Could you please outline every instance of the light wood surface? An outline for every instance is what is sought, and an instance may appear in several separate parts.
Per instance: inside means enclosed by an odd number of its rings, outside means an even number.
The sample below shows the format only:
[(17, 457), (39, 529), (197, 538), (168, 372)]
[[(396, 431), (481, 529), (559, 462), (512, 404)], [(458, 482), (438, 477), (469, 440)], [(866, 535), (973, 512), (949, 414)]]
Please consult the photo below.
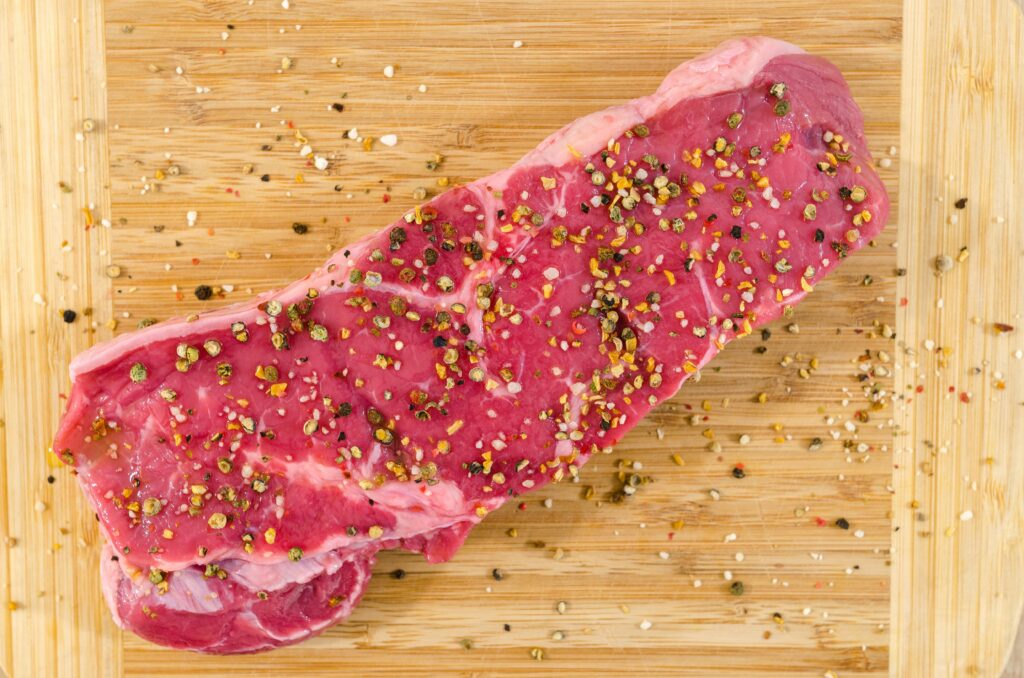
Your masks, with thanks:
[[(1020, 352), (1024, 347), (1024, 152), (1024, 35), (1020, 7), (1011, 2), (938, 2), (909, 0), (904, 35), (904, 81), (899, 256), (910, 275), (900, 279), (899, 295), (911, 301), (897, 316), (902, 341), (897, 386), (908, 402), (894, 409), (900, 430), (894, 457), (894, 527), (893, 626), (903, 631), (894, 635), (892, 662), (896, 675), (945, 676), (998, 675), (1011, 648), (1024, 601), (1024, 365)], [(939, 277), (930, 264), (938, 254), (956, 257), (965, 246), (970, 257)], [(1014, 325), (1015, 331), (999, 334), (993, 323)], [(955, 200), (968, 198), (965, 210), (956, 209)], [(960, 400), (969, 391), (969, 404)]]
[[(89, 332), (89, 318), (80, 317), (75, 325), (64, 325), (59, 310), (93, 308), (93, 318), (101, 324), (112, 316), (110, 285), (99, 263), (110, 246), (108, 229), (85, 229), (83, 207), (98, 215), (109, 214), (107, 155), (102, 124), (105, 108), (102, 14), (94, 2), (11, 2), (0, 3), (0, 206), (3, 257), (0, 275), (0, 461), (2, 465), (0, 538), (3, 542), (0, 576), (0, 665), (10, 676), (97, 676), (122, 674), (121, 639), (102, 602), (93, 565), (100, 543), (94, 520), (66, 472), (49, 466), (46, 452), (68, 383), (66, 367), (72, 356), (110, 332)], [(74, 135), (86, 118), (101, 122), (87, 141), (77, 142)], [(57, 482), (46, 482), (52, 472)]]
[[(822, 423), (827, 414), (847, 419), (866, 405), (852, 362), (865, 348), (885, 349), (890, 342), (853, 333), (875, 321), (893, 324), (892, 306), (872, 302), (879, 295), (892, 299), (895, 262), (891, 229), (872, 252), (857, 260), (797, 314), (802, 334), (789, 336), (779, 325), (765, 355), (753, 354), (754, 342), (727, 352), (715, 369), (638, 429), (614, 457), (592, 461), (580, 486), (566, 485), (526, 499), (524, 512), (510, 505), (477, 531), (453, 563), (435, 568), (408, 554), (383, 555), (373, 586), (351, 620), (318, 640), (268, 656), (257, 665), (280, 675), (339, 665), (354, 673), (597, 671), (615, 661), (653, 672), (699, 675), (736, 672), (819, 675), (825, 670), (882, 674), (887, 669), (888, 555), (889, 464), (884, 410), (860, 430), (859, 441), (877, 448), (848, 462), (839, 440), (809, 454), (808, 440), (844, 427)], [(543, 3), (408, 6), (353, 3), (337, 18), (334, 3), (298, 3), (286, 13), (277, 3), (245, 9), (190, 3), (163, 9), (132, 2), (107, 3), (107, 64), (113, 208), (112, 259), (127, 275), (116, 282), (115, 308), (126, 324), (204, 308), (191, 291), (199, 284), (236, 284), (224, 301), (282, 284), (309, 269), (329, 251), (409, 209), (418, 185), (435, 190), (438, 175), (462, 182), (506, 166), (553, 130), (581, 114), (651, 91), (674, 65), (737, 33), (706, 3), (668, 5), (660, 19), (643, 15), (648, 4), (597, 3), (587, 11), (611, 19), (603, 26), (571, 14), (524, 22), (546, 11)], [(816, 21), (783, 23), (811, 3), (782, 3), (762, 18), (778, 33), (841, 62), (868, 111), (876, 152), (897, 143), (900, 49), (896, 2), (872, 5), (876, 15), (856, 25), (875, 36), (865, 56), (853, 51), (864, 41), (849, 30), (851, 10), (817, 11)], [(249, 663), (177, 654), (125, 636), (125, 674), (183, 676), (208, 667), (221, 674), (250, 672)], [(582, 500), (583, 485), (593, 485), (599, 500), (611, 494), (615, 459), (638, 459), (655, 482), (623, 506)], [(333, 165), (325, 177), (300, 158), (294, 132), (281, 122), (290, 121)], [(777, 364), (785, 353), (819, 356), (822, 366), (810, 381)], [(367, 151), (341, 135), (353, 125), (366, 135), (398, 134), (399, 144)], [(145, 178), (170, 164), (181, 169), (144, 194)], [(694, 427), (684, 422), (703, 399), (710, 402), (709, 421)], [(725, 449), (719, 457), (704, 450), (711, 427)], [(746, 587), (743, 597), (730, 595), (727, 569)], [(735, 462), (746, 463), (750, 474), (740, 482), (729, 475)], [(424, 167), (435, 151), (447, 157), (437, 173)], [(750, 402), (758, 391), (770, 392), (771, 409)], [(755, 2), (732, 7), (738, 17), (755, 11)], [(401, 582), (386, 575), (398, 566), (410, 572)], [(841, 516), (854, 523), (848, 532), (830, 524)], [(293, 221), (309, 224), (308, 235), (293, 234)], [(699, 39), (680, 46), (672, 38), (699, 33)], [(185, 225), (188, 209), (199, 214), (195, 228)], [(529, 656), (533, 647), (547, 653), (541, 664)], [(735, 441), (746, 432), (754, 440), (744, 449)], [(870, 288), (858, 284), (870, 272), (878, 281)], [(505, 575), (500, 583), (488, 575), (497, 566)], [(566, 615), (555, 612), (559, 600), (569, 602)], [(817, 34), (822, 25), (832, 28), (828, 41)], [(843, 408), (843, 387), (853, 394)]]
[[(903, 24), (897, 0), (877, 0), (843, 8), (799, 0), (772, 2), (587, 3), (578, 10), (541, 3), (339, 3), (294, 0), (286, 11), (278, 1), (145, 3), (134, 0), (56, 0), (37, 4), (3, 3), (0, 126), (5, 254), (0, 304), (4, 481), (0, 486), (5, 546), (1, 568), (0, 665), (13, 676), (112, 676), (259, 675), (597, 672), (611, 669), (697, 675), (834, 674), (963, 675), (968, 659), (979, 675), (997, 675), (1019, 613), (1021, 462), (1001, 436), (1020, 397), (1021, 364), (1009, 360), (1022, 332), (995, 337), (988, 332), (997, 312), (1020, 312), (1020, 296), (990, 292), (982, 326), (948, 321), (971, 314), (966, 288), (1015, 274), (1005, 254), (1021, 253), (1019, 199), (992, 168), (1020, 138), (1020, 96), (995, 50), (1020, 49), (1019, 22), (998, 3), (909, 3)], [(451, 564), (432, 566), (409, 554), (385, 554), (363, 604), (349, 622), (304, 645), (256, 658), (209, 658), (167, 651), (115, 630), (98, 593), (95, 523), (66, 470), (47, 468), (44, 451), (58, 417), (67, 359), (91, 341), (87, 317), (65, 326), (57, 310), (91, 306), (101, 339), (112, 317), (125, 332), (143, 318), (163, 318), (243, 298), (301, 275), (342, 243), (386, 223), (413, 204), (413, 189), (472, 178), (509, 164), (549, 132), (577, 115), (651, 91), (669, 68), (733, 35), (759, 32), (787, 38), (838, 63), (865, 109), (870, 140), (899, 214), (876, 246), (858, 255), (796, 311), (799, 335), (774, 326), (766, 355), (755, 354), (756, 337), (730, 347), (698, 382), (654, 413), (612, 456), (591, 461), (580, 484), (551, 488), (487, 519)], [(976, 464), (919, 477), (909, 441), (943, 437), (925, 399), (871, 413), (855, 434), (871, 451), (843, 453), (847, 419), (866, 406), (857, 358), (867, 350), (905, 360), (897, 345), (873, 332), (873, 322), (895, 325), (901, 340), (917, 322), (945, 346), (975, 331), (974, 354), (955, 355), (960, 375), (987, 358), (970, 409), (953, 410), (936, 396), (937, 376), (925, 375), (932, 406), (961, 417), (956, 439), (989, 440), (996, 462), (984, 477)], [(946, 295), (946, 325), (928, 325), (931, 250), (955, 234), (973, 235), (971, 258), (938, 282), (965, 287)], [(618, 459), (638, 460), (654, 481), (623, 505), (607, 503)], [(961, 173), (965, 160), (978, 175), (969, 179), (971, 223), (944, 224), (952, 197), (941, 176)], [(326, 177), (299, 158), (295, 135), (287, 120), (333, 162)], [(987, 148), (961, 149), (938, 134), (948, 124), (978, 131)], [(398, 134), (398, 145), (366, 151), (341, 135), (353, 126), (365, 135)], [(903, 58), (931, 80), (903, 84), (903, 141), (899, 135), (901, 37)], [(976, 515), (949, 539), (940, 532), (968, 498)], [(221, 301), (201, 303), (191, 293), (196, 284), (234, 285)], [(902, 395), (911, 367), (867, 382)], [(979, 238), (979, 219), (1003, 213), (1003, 238)], [(936, 11), (960, 12), (947, 29), (930, 31)], [(926, 107), (946, 85), (948, 120)], [(908, 274), (896, 293), (897, 237)], [(743, 597), (730, 596), (725, 569), (746, 585)], [(997, 369), (1003, 372), (1007, 391), (983, 390)], [(945, 170), (927, 150), (931, 143), (946, 143)], [(707, 427), (724, 446), (720, 456), (705, 450)], [(975, 20), (1002, 41), (974, 40)], [(796, 373), (813, 356), (821, 363), (809, 380)], [(907, 506), (914, 496), (927, 508), (921, 524)], [(438, 172), (424, 168), (435, 151), (447, 157)], [(86, 117), (97, 124), (79, 143), (74, 136)], [(82, 208), (90, 203), (97, 225), (86, 231)], [(759, 390), (770, 394), (769, 407), (750, 402)], [(103, 275), (111, 262), (123, 270), (115, 281)], [(749, 473), (740, 481), (729, 472), (740, 461)], [(822, 451), (806, 451), (814, 436), (826, 439)], [(294, 221), (310, 225), (305, 237), (291, 231)], [(852, 522), (848, 532), (831, 524), (841, 516)], [(986, 128), (965, 117), (982, 110)], [(916, 299), (896, 314), (898, 296)], [(693, 412), (709, 419), (691, 427)]]

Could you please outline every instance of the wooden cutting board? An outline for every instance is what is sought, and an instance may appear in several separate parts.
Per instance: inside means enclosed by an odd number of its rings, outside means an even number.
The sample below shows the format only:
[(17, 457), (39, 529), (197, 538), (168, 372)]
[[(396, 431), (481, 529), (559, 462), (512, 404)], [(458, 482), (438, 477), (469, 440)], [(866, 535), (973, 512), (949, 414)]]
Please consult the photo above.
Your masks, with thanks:
[[(938, 410), (971, 422), (978, 408), (1011, 435), (1012, 400), (1023, 395), (1006, 362), (1020, 336), (983, 330), (1022, 311), (1011, 293), (971, 311), (966, 262), (941, 281), (957, 315), (978, 315), (980, 336), (993, 357), (973, 383), (958, 374), (951, 397), (935, 360), (975, 366), (958, 355), (908, 356), (926, 340), (950, 347), (957, 327), (929, 321), (932, 297), (901, 306), (901, 297), (932, 293), (929, 257), (974, 243), (971, 263), (1021, 241), (1006, 224), (1012, 197), (997, 178), (961, 180), (953, 154), (936, 168), (917, 125), (934, 126), (925, 103), (942, 87), (1021, 95), (1020, 87), (953, 24), (948, 40), (963, 49), (965, 74), (949, 71), (923, 29), (956, 13), (960, 4), (873, 0), (844, 4), (805, 0), (710, 2), (443, 2), (218, 1), (65, 0), (5, 7), (2, 62), (12, 107), (0, 120), (7, 233), (13, 243), (1, 293), (5, 483), (0, 483), (6, 556), (1, 562), (0, 665), (13, 676), (382, 675), (593, 673), (631, 670), (676, 675), (911, 675), (996, 674), (1019, 616), (1021, 595), (1008, 573), (1020, 573), (1021, 465), (992, 437), (991, 455), (966, 453), (953, 466), (939, 457), (967, 441), (943, 439)], [(614, 454), (590, 461), (580, 482), (548, 488), (488, 517), (450, 564), (430, 566), (413, 554), (383, 553), (364, 601), (349, 621), (308, 642), (258, 657), (215, 658), (167, 650), (115, 630), (101, 598), (96, 573), (99, 539), (93, 518), (67, 470), (48, 467), (44, 451), (61, 409), (67, 359), (90, 343), (156, 320), (235, 302), (303, 275), (338, 247), (389, 222), (427, 195), (509, 165), (553, 130), (580, 115), (650, 92), (672, 67), (728, 38), (754, 32), (790, 40), (838, 64), (864, 110), (868, 139), (894, 203), (890, 227), (765, 337), (738, 342), (627, 437)], [(992, 578), (983, 592), (961, 583), (956, 604), (928, 599), (928, 566)], [(1007, 2), (978, 19), (1020, 58), (1020, 33)], [(949, 553), (972, 527), (999, 550), (985, 568)], [(942, 648), (961, 623), (949, 616), (998, 605), (998, 619), (974, 621), (962, 655)], [(1012, 111), (971, 107), (994, 118), (986, 140), (1013, 149)], [(623, 467), (648, 479), (634, 497), (613, 503)], [(968, 219), (992, 222), (991, 234), (969, 244)], [(306, 143), (331, 162), (320, 172), (299, 155)], [(970, 188), (970, 209), (950, 225), (951, 204)], [(915, 81), (904, 85), (901, 135), (901, 59)], [(1020, 275), (1008, 265), (1001, 277), (1020, 291)], [(197, 285), (213, 286), (214, 299), (197, 300)], [(963, 121), (950, 102), (945, 125)], [(68, 307), (80, 313), (71, 325), (60, 320)], [(1002, 514), (988, 526), (994, 500)]]

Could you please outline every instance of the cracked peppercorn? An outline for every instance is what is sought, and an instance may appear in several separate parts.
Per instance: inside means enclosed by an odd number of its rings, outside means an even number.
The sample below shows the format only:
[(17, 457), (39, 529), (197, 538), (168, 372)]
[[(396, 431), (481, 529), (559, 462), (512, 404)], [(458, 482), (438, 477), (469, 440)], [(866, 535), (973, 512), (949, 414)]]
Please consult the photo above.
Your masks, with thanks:
[(77, 317), (77, 314), (74, 310), (69, 309), (62, 311), (62, 317), (64, 322), (69, 324), (74, 322)]
[(200, 285), (195, 288), (194, 293), (197, 299), (202, 300), (208, 300), (213, 296), (213, 292), (212, 288), (208, 285)]

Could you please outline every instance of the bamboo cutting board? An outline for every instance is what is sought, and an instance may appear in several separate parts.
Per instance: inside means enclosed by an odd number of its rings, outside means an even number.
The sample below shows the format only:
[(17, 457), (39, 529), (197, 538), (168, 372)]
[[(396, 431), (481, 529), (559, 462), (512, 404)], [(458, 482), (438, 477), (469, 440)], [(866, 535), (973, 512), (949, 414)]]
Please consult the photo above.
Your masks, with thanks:
[[(909, 610), (929, 611), (911, 580), (895, 599), (890, 582), (911, 577), (913, 562), (894, 572), (891, 548), (913, 530), (915, 490), (898, 472), (923, 460), (904, 452), (916, 424), (906, 351), (891, 335), (916, 326), (900, 305), (896, 268), (907, 268), (910, 280), (929, 280), (896, 244), (909, 210), (900, 188), (906, 144), (900, 137), (902, 6), (898, 0), (872, 0), (848, 6), (800, 0), (765, 2), (593, 2), (550, 9), (549, 3), (466, 3), (198, 1), (81, 0), (10, 6), (0, 34), (14, 64), (21, 50), (32, 55), (28, 69), (5, 66), (16, 100), (0, 125), (5, 156), (29, 137), (33, 154), (2, 177), (12, 216), (30, 219), (35, 239), (18, 232), (2, 294), (4, 442), (0, 504), (6, 508), (3, 588), (10, 605), (0, 615), (0, 665), (14, 676), (374, 675), (593, 673), (622, 670), (681, 675), (944, 675), (906, 647)], [(166, 650), (115, 630), (100, 596), (95, 565), (100, 542), (91, 516), (66, 470), (47, 467), (43, 450), (60, 411), (66, 361), (90, 342), (132, 329), (140, 322), (212, 308), (282, 285), (321, 262), (334, 249), (389, 222), (427, 195), (508, 165), (553, 130), (579, 115), (650, 92), (672, 67), (728, 38), (753, 32), (788, 39), (840, 66), (865, 112), (867, 135), (893, 200), (891, 225), (766, 337), (740, 341), (627, 437), (614, 454), (590, 461), (579, 483), (547, 488), (487, 518), (451, 563), (432, 567), (413, 554), (383, 553), (364, 601), (347, 623), (297, 647), (249, 658), (213, 658)], [(633, 498), (613, 503), (622, 469), (650, 479)], [(331, 161), (326, 172), (310, 166), (298, 151), (306, 143)], [(996, 585), (1011, 628), (1021, 596)], [(969, 658), (978, 672), (992, 675), (1001, 659)], [(920, 257), (938, 254), (926, 238), (909, 243)], [(930, 521), (947, 494), (939, 491), (921, 520)], [(908, 3), (919, 30), (929, 10)], [(70, 307), (80, 314), (73, 324), (62, 323), (59, 312)], [(193, 290), (210, 285), (215, 298), (201, 302)], [(902, 544), (912, 555), (937, 539)]]

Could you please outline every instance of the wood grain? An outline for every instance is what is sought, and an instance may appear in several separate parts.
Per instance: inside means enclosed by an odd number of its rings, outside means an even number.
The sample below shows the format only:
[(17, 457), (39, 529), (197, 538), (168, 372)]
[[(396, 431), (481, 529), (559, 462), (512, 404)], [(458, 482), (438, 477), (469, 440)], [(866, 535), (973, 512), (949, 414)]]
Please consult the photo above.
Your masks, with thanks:
[[(799, 336), (776, 327), (766, 355), (753, 354), (754, 342), (730, 350), (700, 384), (688, 388), (629, 437), (616, 456), (591, 462), (581, 485), (593, 484), (600, 500), (612, 493), (615, 459), (637, 460), (655, 481), (626, 505), (581, 500), (582, 486), (566, 485), (525, 500), (525, 512), (509, 506), (476, 532), (455, 561), (437, 569), (403, 553), (383, 556), (374, 584), (351, 621), (308, 645), (275, 653), (259, 664), (268, 672), (297, 674), (341, 663), (358, 674), (596, 671), (619, 658), (647, 672), (697, 675), (744, 670), (752, 674), (886, 673), (887, 667), (889, 472), (884, 408), (854, 434), (842, 426), (867, 405), (854, 362), (867, 348), (887, 348), (889, 341), (857, 333), (877, 322), (891, 324), (895, 260), (891, 229), (872, 251), (854, 261), (797, 312)], [(582, 114), (651, 91), (675, 64), (753, 26), (715, 25), (716, 8), (703, 3), (667, 4), (655, 20), (647, 3), (599, 3), (588, 10), (610, 20), (603, 26), (568, 15), (543, 17), (544, 3), (406, 6), (350, 3), (339, 18), (330, 3), (299, 2), (287, 13), (268, 3), (243, 11), (234, 3), (181, 3), (172, 11), (131, 1), (107, 4), (109, 107), (114, 227), (112, 256), (130, 275), (116, 284), (115, 310), (132, 321), (207, 308), (191, 294), (197, 284), (234, 285), (224, 302), (282, 284), (314, 266), (330, 250), (408, 210), (418, 185), (435, 191), (438, 174), (458, 183), (506, 166), (556, 128)], [(790, 1), (761, 14), (762, 28), (838, 61), (868, 112), (870, 137), (879, 153), (896, 143), (900, 44), (897, 2), (874, 3), (854, 35), (851, 9), (814, 9), (814, 21), (790, 21), (812, 6)], [(125, 675), (184, 675), (205, 668), (223, 674), (252, 670), (236, 660), (186, 657), (125, 637)], [(340, 137), (353, 126), (366, 135), (398, 134), (398, 146), (370, 151)], [(333, 162), (326, 176), (307, 166), (291, 125)], [(796, 374), (815, 355), (822, 365), (811, 380)], [(746, 586), (743, 597), (730, 596), (725, 570)], [(446, 157), (440, 172), (428, 172), (424, 164), (436, 150)], [(819, 452), (807, 453), (808, 440), (838, 432)], [(705, 451), (707, 428), (725, 448), (719, 456)], [(750, 16), (756, 3), (738, 2), (728, 16)], [(181, 172), (154, 182), (155, 171), (173, 163)], [(855, 439), (869, 452), (844, 454), (843, 442)], [(729, 474), (735, 463), (746, 463), (748, 477), (740, 482)], [(758, 391), (769, 392), (770, 408), (751, 402)], [(801, 355), (788, 370), (777, 365), (785, 354)], [(410, 572), (401, 582), (386, 575), (398, 566)], [(831, 525), (840, 516), (854, 523), (848, 532)], [(708, 417), (696, 427), (686, 423), (693, 411)], [(293, 221), (311, 226), (303, 237), (292, 232)], [(529, 657), (532, 647), (547, 653), (540, 665)], [(187, 228), (185, 212), (198, 212), (197, 226)], [(570, 613), (556, 614), (558, 600), (568, 600)], [(500, 583), (488, 575), (497, 566), (506, 574)], [(397, 67), (394, 79), (381, 73), (388, 63)], [(869, 288), (859, 283), (870, 272), (877, 282)], [(679, 453), (688, 465), (676, 467), (670, 454)], [(744, 432), (753, 439), (745, 448), (736, 442)], [(891, 377), (876, 382), (891, 393)]]
[[(0, 23), (0, 88), (5, 103), (0, 107), (0, 171), (4, 260), (0, 275), (0, 398), (3, 426), (0, 442), (3, 557), (0, 584), (4, 606), (0, 614), (0, 665), (12, 676), (92, 676), (121, 674), (121, 640), (102, 602), (93, 566), (99, 554), (99, 538), (91, 512), (86, 510), (72, 479), (65, 472), (48, 466), (46, 451), (61, 409), (60, 395), (67, 386), (67, 362), (96, 339), (110, 336), (102, 327), (112, 314), (109, 284), (99, 263), (109, 247), (109, 229), (85, 227), (83, 209), (91, 208), (97, 222), (109, 214), (108, 172), (104, 128), (106, 98), (103, 91), (102, 16), (98, 3), (84, 0), (77, 2), (3, 2)], [(80, 142), (74, 138), (87, 118), (101, 123)], [(76, 309), (80, 315), (73, 325), (62, 322), (61, 309)], [(52, 472), (56, 482), (46, 482)]]
[[(755, 338), (733, 346), (696, 382), (658, 410), (611, 455), (591, 461), (580, 484), (554, 487), (489, 517), (451, 564), (430, 566), (410, 554), (386, 554), (363, 604), (349, 622), (306, 644), (256, 658), (207, 658), (165, 650), (113, 629), (95, 579), (96, 533), (91, 514), (63, 469), (49, 486), (44, 451), (57, 419), (68, 357), (94, 339), (83, 318), (64, 326), (56, 310), (93, 306), (99, 339), (112, 316), (124, 332), (144, 318), (159, 319), (240, 299), (299, 276), (344, 242), (386, 223), (413, 204), (413, 189), (473, 178), (509, 164), (553, 129), (580, 114), (648, 92), (673, 65), (732, 35), (761, 32), (792, 40), (840, 65), (865, 111), (873, 153), (901, 149), (884, 173), (901, 224), (914, 223), (916, 245), (899, 244), (908, 269), (905, 296), (931, 280), (923, 263), (949, 226), (924, 209), (938, 186), (921, 180), (920, 171), (940, 167), (926, 151), (945, 123), (978, 130), (974, 115), (939, 120), (919, 102), (901, 143), (898, 119), (902, 24), (898, 0), (874, 0), (843, 8), (800, 0), (770, 2), (599, 2), (553, 14), (548, 3), (350, 3), (237, 1), (52, 0), (2, 3), (0, 90), (12, 104), (0, 108), (0, 171), (6, 263), (0, 300), (2, 443), (0, 592), (17, 607), (0, 611), (0, 666), (13, 676), (345, 675), (598, 673), (615, 667), (675, 675), (963, 674), (941, 644), (952, 638), (998, 657), (962, 666), (995, 676), (1012, 634), (1013, 584), (1020, 565), (1019, 466), (985, 483), (986, 500), (952, 540), (926, 536), (898, 545), (896, 574), (889, 566), (891, 465), (912, 453), (892, 451), (926, 435), (921, 399), (895, 411), (903, 436), (894, 440), (889, 410), (870, 413), (854, 434), (844, 424), (867, 405), (857, 374), (863, 352), (884, 350), (903, 362), (903, 372), (870, 380), (893, 394), (912, 369), (893, 343), (876, 335), (875, 323), (894, 323), (897, 218), (876, 245), (858, 255), (796, 311), (799, 335), (774, 326), (766, 355), (754, 354)], [(1001, 2), (980, 2), (968, 8), (952, 1), (907, 4), (905, 59), (931, 79), (904, 83), (903, 95), (930, 101), (939, 74), (983, 98), (987, 141), (1020, 142), (1020, 93), (994, 55), (1021, 35)], [(1020, 234), (972, 241), (972, 284), (1015, 274), (1004, 261)], [(654, 481), (624, 505), (580, 498), (588, 484), (603, 501), (613, 488), (619, 459), (640, 462)], [(1009, 225), (1021, 200), (988, 169), (969, 206), (980, 211), (986, 191), (997, 191)], [(923, 479), (897, 469), (895, 518), (901, 540), (912, 532), (907, 480)], [(325, 176), (299, 159), (294, 127), (333, 162)], [(367, 152), (341, 135), (353, 126), (366, 135), (398, 134), (399, 145)], [(1007, 429), (1014, 408), (987, 396), (981, 401), (993, 435)], [(960, 567), (974, 578), (944, 598), (926, 595), (936, 576), (953, 576)], [(930, 497), (961, 490), (962, 478), (948, 468), (928, 478)], [(964, 545), (1003, 554), (993, 562), (945, 546), (980, 528), (984, 540)], [(943, 71), (946, 44), (961, 45), (973, 68)], [(191, 292), (198, 283), (234, 287), (215, 302), (199, 303)], [(81, 207), (91, 203), (112, 225), (85, 230)], [(971, 149), (975, 172), (999, 156), (990, 147)], [(993, 346), (1019, 347), (1019, 335), (977, 335)], [(926, 306), (913, 304), (900, 313), (899, 338), (905, 329)], [(727, 568), (746, 585), (743, 597), (728, 595)], [(99, 124), (81, 143), (73, 136), (86, 116)], [(942, 345), (956, 345), (956, 331), (982, 331), (947, 323)], [(724, 447), (720, 456), (704, 451), (709, 427)], [(796, 373), (813, 357), (821, 364), (809, 380)], [(978, 25), (1001, 41), (966, 40)], [(870, 451), (844, 453), (843, 442), (855, 437)], [(447, 157), (436, 173), (424, 167), (435, 151)], [(928, 24), (960, 12), (942, 31), (927, 31)], [(112, 283), (102, 272), (111, 262), (124, 270)], [(890, 577), (897, 582), (890, 642)], [(817, 523), (848, 517), (851, 531)], [(768, 408), (749, 399), (760, 390), (771, 395)], [(819, 453), (806, 450), (815, 435), (827, 441)], [(749, 471), (742, 481), (729, 474), (738, 461)], [(305, 237), (291, 231), (294, 221), (311, 226)], [(199, 212), (195, 228), (185, 225), (188, 210)], [(544, 648), (544, 662), (530, 659), (531, 648)], [(398, 67), (392, 80), (380, 73), (387, 63)], [(953, 174), (961, 155), (943, 157)]]
[[(1021, 182), (1024, 170), (1024, 24), (1019, 7), (1010, 2), (930, 2), (910, 0), (905, 35), (901, 200), (899, 258), (911, 274), (900, 280), (900, 295), (912, 301), (898, 313), (903, 345), (897, 387), (907, 400), (895, 409), (900, 430), (895, 457), (895, 550), (893, 626), (904, 630), (894, 636), (893, 669), (896, 675), (949, 676), (998, 676), (1012, 646), (1024, 602), (1024, 363), (1021, 359), (1024, 304), (1024, 200)], [(935, 276), (930, 263), (939, 255), (955, 256), (965, 246), (971, 256), (945, 275)], [(993, 323), (1016, 325), (1015, 332), (999, 334)], [(969, 199), (964, 210), (954, 206), (960, 198)]]

